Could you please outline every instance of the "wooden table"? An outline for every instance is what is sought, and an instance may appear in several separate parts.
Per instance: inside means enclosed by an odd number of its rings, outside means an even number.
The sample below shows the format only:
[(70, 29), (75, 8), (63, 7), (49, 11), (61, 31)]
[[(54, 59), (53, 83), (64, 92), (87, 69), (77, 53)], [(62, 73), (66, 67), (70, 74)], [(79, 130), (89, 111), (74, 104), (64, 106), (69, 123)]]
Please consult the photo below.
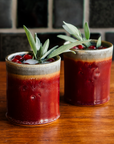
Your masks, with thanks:
[(114, 61), (112, 64), (111, 75), (110, 94), (111, 100), (105, 104), (101, 106), (85, 107), (75, 106), (65, 103), (63, 98), (64, 94), (64, 83), (63, 79), (64, 75), (63, 67), (64, 63), (62, 61), (61, 69), (60, 90), (60, 111), (61, 115), (60, 118), (51, 124), (44, 126), (30, 128), (18, 126), (9, 123), (5, 116), (6, 110), (6, 71), (5, 62), (0, 62), (0, 144), (114, 144)]

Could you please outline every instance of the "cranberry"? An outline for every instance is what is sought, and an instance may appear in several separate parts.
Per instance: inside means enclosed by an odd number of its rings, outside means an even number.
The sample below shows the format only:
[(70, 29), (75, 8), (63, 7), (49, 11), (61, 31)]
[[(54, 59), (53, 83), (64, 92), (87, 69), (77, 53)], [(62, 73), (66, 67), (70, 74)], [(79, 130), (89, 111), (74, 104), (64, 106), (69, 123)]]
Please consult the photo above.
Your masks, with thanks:
[(78, 45), (76, 46), (80, 49), (83, 49), (83, 46), (82, 45)]
[(23, 60), (23, 57), (19, 55), (17, 55), (14, 57), (20, 61)]
[(32, 55), (28, 54), (25, 54), (23, 57), (25, 60), (32, 59)]
[(87, 48), (91, 49), (95, 49), (97, 48), (93, 45), (92, 45)]
[(12, 60), (12, 62), (19, 63), (21, 64), (21, 62), (17, 59), (14, 57)]
[(18, 63), (22, 64), (23, 63), (19, 61), (16, 63)]
[(53, 62), (55, 61), (54, 58), (50, 58), (46, 61)]

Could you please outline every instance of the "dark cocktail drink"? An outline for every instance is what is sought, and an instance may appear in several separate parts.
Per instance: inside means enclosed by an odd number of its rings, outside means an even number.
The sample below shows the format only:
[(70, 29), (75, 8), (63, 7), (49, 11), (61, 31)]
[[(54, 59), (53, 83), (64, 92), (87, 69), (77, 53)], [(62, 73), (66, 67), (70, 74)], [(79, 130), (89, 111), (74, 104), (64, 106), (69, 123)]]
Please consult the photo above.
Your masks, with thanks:
[[(93, 105), (102, 104), (106, 102), (110, 99), (110, 74), (112, 58), (112, 47), (111, 47), (109, 48), (108, 48), (100, 50), (76, 50), (76, 55), (69, 53), (64, 54), (64, 59), (65, 79), (65, 100), (70, 103), (76, 105)], [(111, 44), (107, 45), (110, 46), (111, 46)]]
[(59, 56), (54, 62), (46, 64), (29, 65), (23, 64), (14, 63), (10, 61), (10, 57), (6, 57), (7, 75), (7, 118), (13, 122), (18, 124), (25, 125), (36, 125), (49, 123), (55, 120), (60, 117), (59, 106), (59, 91), (60, 71), (60, 60)]
[(6, 57), (7, 79), (7, 114), (6, 114), (8, 119), (18, 124), (27, 125), (34, 125), (45, 124), (51, 122), (55, 120), (60, 116), (59, 109), (59, 93), (60, 65), (61, 59), (58, 55), (62, 53), (66, 52), (72, 47), (78, 44), (82, 44), (84, 42), (76, 42), (72, 44), (60, 46), (61, 47), (55, 46), (48, 50), (49, 46), (49, 39), (47, 39), (43, 45), (35, 32), (34, 37), (33, 37), (31, 32), (30, 32), (26, 26), (23, 26), (29, 43), (32, 50), (33, 51), (25, 52), (20, 52), (12, 54)]

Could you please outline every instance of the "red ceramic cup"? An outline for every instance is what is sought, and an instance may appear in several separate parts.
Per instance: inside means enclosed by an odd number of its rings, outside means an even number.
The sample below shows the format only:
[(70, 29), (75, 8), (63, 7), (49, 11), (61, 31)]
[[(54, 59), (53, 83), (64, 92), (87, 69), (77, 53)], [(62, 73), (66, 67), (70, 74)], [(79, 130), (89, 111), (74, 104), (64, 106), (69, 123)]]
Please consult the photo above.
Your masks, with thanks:
[(55, 61), (47, 64), (40, 64), (34, 65), (20, 64), (12, 62), (11, 63), (11, 58), (16, 55), (21, 55), (27, 53), (25, 52), (18, 52), (20, 53), (15, 53), (10, 55), (6, 57), (7, 78), (7, 118), (14, 123), (21, 125), (30, 126), (35, 126), (49, 123), (58, 119), (60, 115), (59, 108), (59, 90), (60, 70), (60, 58), (61, 57), (57, 56)]
[[(64, 62), (65, 80), (65, 100), (69, 103), (70, 103), (74, 105), (95, 105), (102, 104), (106, 102), (110, 99), (110, 74), (112, 58), (113, 45), (111, 43), (104, 41), (102, 41), (102, 45), (103, 45), (108, 48), (103, 49), (91, 50), (75, 50), (76, 52), (76, 54), (70, 53), (65, 53), (64, 56)], [(94, 43), (97, 41), (93, 40)]]

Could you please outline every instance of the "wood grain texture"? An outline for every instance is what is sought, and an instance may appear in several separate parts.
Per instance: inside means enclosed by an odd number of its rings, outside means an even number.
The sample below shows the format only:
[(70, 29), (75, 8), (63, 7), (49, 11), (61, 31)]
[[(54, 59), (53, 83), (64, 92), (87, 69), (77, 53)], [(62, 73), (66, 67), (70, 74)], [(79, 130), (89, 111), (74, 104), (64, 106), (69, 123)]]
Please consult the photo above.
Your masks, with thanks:
[(8, 122), (8, 121), (5, 116), (6, 110), (6, 71), (5, 62), (0, 62), (0, 144), (114, 144), (114, 61), (112, 64), (111, 73), (110, 94), (110, 101), (103, 105), (97, 106), (92, 106), (88, 107), (84, 106), (83, 107), (79, 106), (75, 106), (68, 104), (64, 102), (64, 72), (63, 67), (64, 63), (62, 61), (61, 68), (60, 90), (60, 111), (61, 115), (60, 118), (51, 124), (44, 126), (30, 128), (28, 127), (23, 127), (14, 125)]

